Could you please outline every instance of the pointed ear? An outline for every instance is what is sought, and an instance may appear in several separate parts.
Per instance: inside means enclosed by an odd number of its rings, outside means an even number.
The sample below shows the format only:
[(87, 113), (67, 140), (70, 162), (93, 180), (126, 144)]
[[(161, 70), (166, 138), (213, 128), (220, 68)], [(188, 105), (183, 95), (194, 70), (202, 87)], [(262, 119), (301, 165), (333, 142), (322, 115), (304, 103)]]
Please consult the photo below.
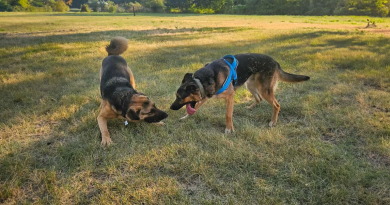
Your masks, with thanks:
[(193, 73), (186, 73), (182, 81), (182, 83), (183, 83), (192, 79)]
[(127, 116), (132, 120), (140, 120), (139, 116), (138, 115), (133, 109), (129, 109), (128, 113), (127, 111)]

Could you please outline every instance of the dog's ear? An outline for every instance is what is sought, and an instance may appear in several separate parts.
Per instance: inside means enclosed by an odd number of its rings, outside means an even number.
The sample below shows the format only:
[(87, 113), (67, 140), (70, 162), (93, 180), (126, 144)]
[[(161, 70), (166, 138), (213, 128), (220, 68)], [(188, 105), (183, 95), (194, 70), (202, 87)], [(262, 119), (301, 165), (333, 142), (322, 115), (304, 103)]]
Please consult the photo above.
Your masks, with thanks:
[(182, 81), (182, 83), (183, 83), (192, 79), (193, 73), (186, 73)]
[(129, 109), (128, 113), (127, 111), (127, 116), (132, 120), (140, 120), (139, 116), (138, 115), (133, 109)]

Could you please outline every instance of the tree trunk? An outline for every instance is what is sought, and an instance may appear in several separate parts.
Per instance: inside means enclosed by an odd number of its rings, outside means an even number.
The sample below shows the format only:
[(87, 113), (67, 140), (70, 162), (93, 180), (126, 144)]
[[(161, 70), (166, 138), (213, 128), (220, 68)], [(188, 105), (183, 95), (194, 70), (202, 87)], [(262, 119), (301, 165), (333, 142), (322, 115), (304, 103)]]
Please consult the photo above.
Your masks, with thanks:
[(135, 9), (133, 5), (133, 10), (134, 16), (136, 16)]

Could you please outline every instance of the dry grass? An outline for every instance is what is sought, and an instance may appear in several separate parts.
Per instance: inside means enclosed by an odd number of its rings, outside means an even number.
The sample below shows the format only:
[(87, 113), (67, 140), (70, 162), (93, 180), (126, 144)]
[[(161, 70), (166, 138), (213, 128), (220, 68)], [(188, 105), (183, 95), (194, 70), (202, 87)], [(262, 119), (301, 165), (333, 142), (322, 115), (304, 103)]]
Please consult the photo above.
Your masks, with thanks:
[[(234, 16), (226, 15), (143, 15), (137, 16), (100, 14), (58, 14), (4, 13), (0, 16), (0, 152), (0, 203), (11, 204), (141, 204), (336, 204), (390, 204), (390, 57), (390, 39), (380, 31), (388, 30), (390, 19), (376, 18), (378, 28), (369, 30), (364, 29), (366, 17)], [(170, 115), (163, 128), (142, 123), (124, 127), (122, 120), (109, 121), (109, 129), (115, 145), (105, 149), (100, 148), (100, 135), (96, 120), (99, 105), (98, 74), (101, 62), (106, 55), (104, 47), (114, 35), (129, 38), (130, 48), (124, 55), (135, 75), (138, 90), (149, 95), (161, 109), (168, 110), (184, 73), (197, 70), (205, 64), (226, 54), (253, 52), (272, 55), (286, 71), (311, 76), (311, 81), (300, 84), (280, 84), (276, 96), (282, 107), (278, 126), (274, 128), (267, 127), (272, 108), (265, 102), (250, 112), (244, 107), (251, 103), (250, 94), (244, 89), (239, 90), (235, 99), (234, 121), (236, 133), (224, 136), (224, 101), (212, 100), (193, 117), (184, 122), (177, 121), (185, 111), (168, 111)]]

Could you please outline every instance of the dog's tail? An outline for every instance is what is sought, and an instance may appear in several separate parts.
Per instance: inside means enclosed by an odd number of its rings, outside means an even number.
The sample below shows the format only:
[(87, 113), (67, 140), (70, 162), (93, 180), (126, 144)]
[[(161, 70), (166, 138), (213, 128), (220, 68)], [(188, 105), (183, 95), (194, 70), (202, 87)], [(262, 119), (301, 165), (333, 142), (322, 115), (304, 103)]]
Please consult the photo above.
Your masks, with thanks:
[(123, 53), (123, 52), (127, 50), (128, 46), (128, 40), (126, 38), (120, 37), (114, 37), (111, 41), (109, 45), (105, 47), (108, 54), (109, 55), (119, 55)]
[(277, 64), (278, 65), (279, 77), (281, 80), (285, 82), (296, 83), (309, 80), (310, 78), (309, 76), (299, 75), (291, 74), (283, 71), (280, 66), (281, 65)]

